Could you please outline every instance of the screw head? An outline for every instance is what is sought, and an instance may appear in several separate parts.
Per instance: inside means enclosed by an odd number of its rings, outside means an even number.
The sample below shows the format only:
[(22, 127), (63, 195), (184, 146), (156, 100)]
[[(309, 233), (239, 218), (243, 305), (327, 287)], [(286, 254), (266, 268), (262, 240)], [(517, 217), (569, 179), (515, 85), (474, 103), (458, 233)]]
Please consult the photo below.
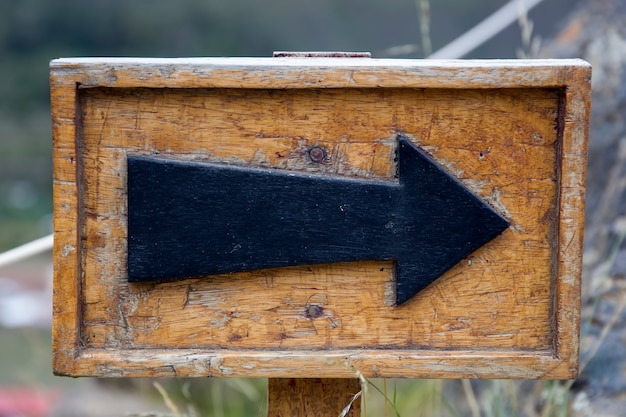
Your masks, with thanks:
[(313, 147), (309, 149), (308, 154), (310, 158), (313, 162), (319, 163), (323, 163), (326, 161), (327, 153), (325, 148), (320, 146), (313, 146)]
[(307, 306), (306, 307), (305, 316), (310, 319), (313, 319), (321, 317), (324, 313), (324, 310), (322, 306), (315, 304), (311, 304)]

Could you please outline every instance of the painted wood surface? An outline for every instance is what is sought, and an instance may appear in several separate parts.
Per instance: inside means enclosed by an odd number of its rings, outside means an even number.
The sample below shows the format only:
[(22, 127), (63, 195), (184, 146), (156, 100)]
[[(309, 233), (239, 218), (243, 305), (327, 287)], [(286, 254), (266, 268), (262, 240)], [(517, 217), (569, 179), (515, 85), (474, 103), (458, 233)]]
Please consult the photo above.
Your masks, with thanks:
[[(441, 61), (256, 59), (126, 60), (53, 60), (51, 76), (54, 152), (55, 261), (53, 348), (55, 373), (72, 375), (147, 376), (354, 377), (358, 369), (365, 376), (525, 378), (569, 378), (577, 374), (580, 275), (590, 67), (582, 61)], [(460, 263), (413, 299), (400, 306), (393, 306), (393, 264), (383, 261), (282, 268), (156, 284), (128, 284), (126, 270), (126, 155), (164, 155), (174, 158), (382, 180), (394, 177), (394, 138), (401, 132), (512, 223), (507, 231)], [(312, 161), (308, 153), (312, 147), (322, 147), (328, 151), (322, 162)]]

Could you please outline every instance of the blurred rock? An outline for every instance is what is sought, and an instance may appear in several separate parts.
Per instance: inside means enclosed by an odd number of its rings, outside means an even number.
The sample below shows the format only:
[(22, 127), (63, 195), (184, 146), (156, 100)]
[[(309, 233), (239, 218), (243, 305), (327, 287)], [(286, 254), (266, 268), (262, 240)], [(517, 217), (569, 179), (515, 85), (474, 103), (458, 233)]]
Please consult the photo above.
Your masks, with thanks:
[(592, 85), (593, 89), (589, 149), (588, 181), (587, 188), (587, 224), (586, 237), (587, 243), (595, 250), (606, 251), (614, 239), (605, 240), (611, 232), (609, 227), (618, 217), (626, 213), (626, 39), (626, 0), (597, 0), (579, 3), (577, 8), (565, 19), (564, 29), (550, 42), (546, 44), (542, 52), (542, 57), (561, 58), (583, 58), (593, 65)]
[(624, 279), (626, 275), (626, 183), (626, 0), (597, 0), (580, 2), (565, 20), (564, 28), (543, 50), (542, 57), (561, 58), (583, 58), (593, 65), (592, 90), (592, 104), (587, 185), (584, 276), (583, 281), (583, 295), (581, 359), (584, 369), (575, 384), (571, 409), (574, 416), (624, 416), (626, 408), (626, 326), (624, 327), (626, 291)]

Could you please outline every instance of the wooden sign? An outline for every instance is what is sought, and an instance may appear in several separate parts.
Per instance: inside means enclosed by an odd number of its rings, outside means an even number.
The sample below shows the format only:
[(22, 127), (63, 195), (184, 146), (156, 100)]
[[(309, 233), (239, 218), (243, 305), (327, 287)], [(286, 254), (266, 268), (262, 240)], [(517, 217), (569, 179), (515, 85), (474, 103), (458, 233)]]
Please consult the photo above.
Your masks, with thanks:
[(513, 61), (430, 61), (341, 58), (113, 59), (59, 59), (50, 63), (54, 146), (55, 263), (53, 343), (55, 374), (78, 376), (190, 376), (354, 378), (357, 372), (369, 377), (488, 378), (571, 378), (577, 375), (586, 144), (589, 112), (590, 66), (581, 60)]

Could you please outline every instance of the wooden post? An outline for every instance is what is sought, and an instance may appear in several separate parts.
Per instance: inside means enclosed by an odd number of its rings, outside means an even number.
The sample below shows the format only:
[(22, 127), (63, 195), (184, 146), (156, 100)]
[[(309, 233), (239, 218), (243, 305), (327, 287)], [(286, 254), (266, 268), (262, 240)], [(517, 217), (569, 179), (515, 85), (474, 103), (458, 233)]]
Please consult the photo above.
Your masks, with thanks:
[[(268, 382), (268, 417), (336, 417), (341, 415), (342, 411), (346, 408), (361, 389), (358, 379), (316, 378), (299, 379), (295, 378), (271, 378)], [(351, 405), (350, 410), (345, 417), (355, 417), (360, 416), (361, 404), (361, 399), (357, 398)]]

